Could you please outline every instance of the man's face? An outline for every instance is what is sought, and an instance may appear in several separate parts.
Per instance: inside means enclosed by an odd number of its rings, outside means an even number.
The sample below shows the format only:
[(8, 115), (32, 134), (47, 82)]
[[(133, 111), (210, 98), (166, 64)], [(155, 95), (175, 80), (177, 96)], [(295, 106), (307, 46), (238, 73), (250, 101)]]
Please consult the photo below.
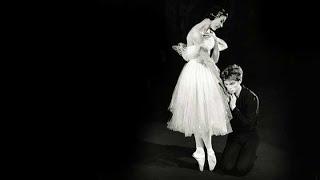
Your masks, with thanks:
[(224, 84), (227, 90), (230, 94), (234, 94), (241, 86), (240, 83), (241, 85), (241, 81), (231, 80), (224, 80)]

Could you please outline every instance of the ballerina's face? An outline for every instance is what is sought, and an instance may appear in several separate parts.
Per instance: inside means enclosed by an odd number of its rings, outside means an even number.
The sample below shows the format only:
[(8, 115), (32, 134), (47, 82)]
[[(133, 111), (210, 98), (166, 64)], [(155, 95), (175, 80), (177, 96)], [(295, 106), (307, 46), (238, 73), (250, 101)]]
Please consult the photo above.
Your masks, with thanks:
[(231, 80), (224, 80), (224, 84), (228, 92), (228, 93), (232, 94), (236, 93), (239, 88), (240, 90), (241, 85), (241, 81)]
[(220, 16), (211, 21), (210, 28), (211, 26), (211, 29), (215, 30), (220, 28), (223, 27), (223, 23), (224, 23), (227, 17), (223, 15), (221, 16)]

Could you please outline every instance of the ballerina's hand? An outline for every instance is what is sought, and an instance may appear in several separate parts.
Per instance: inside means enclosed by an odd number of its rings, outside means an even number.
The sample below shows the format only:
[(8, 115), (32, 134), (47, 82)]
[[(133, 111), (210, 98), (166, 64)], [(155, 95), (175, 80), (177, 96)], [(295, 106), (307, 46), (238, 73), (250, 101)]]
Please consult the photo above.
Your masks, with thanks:
[(236, 101), (237, 99), (235, 95), (236, 94), (232, 94), (230, 97), (229, 105), (230, 105), (231, 110), (233, 110), (236, 106)]

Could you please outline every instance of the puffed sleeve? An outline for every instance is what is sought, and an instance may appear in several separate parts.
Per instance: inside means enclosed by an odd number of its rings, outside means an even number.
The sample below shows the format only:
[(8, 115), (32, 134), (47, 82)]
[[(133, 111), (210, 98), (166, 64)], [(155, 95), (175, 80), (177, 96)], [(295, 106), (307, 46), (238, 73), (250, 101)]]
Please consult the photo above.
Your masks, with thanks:
[(199, 50), (200, 46), (194, 45), (190, 46), (187, 46), (185, 49), (185, 51), (183, 51), (182, 56), (184, 60), (188, 61), (197, 57), (198, 57), (199, 53)]
[(219, 51), (222, 51), (228, 48), (227, 43), (225, 41), (218, 37), (216, 37), (216, 39)]
[(186, 47), (184, 52), (182, 54), (182, 58), (183, 56), (184, 60), (189, 61), (191, 59), (195, 58), (199, 55), (200, 45), (200, 41), (201, 35), (197, 29), (196, 28), (192, 28), (189, 32), (187, 36), (187, 47)]

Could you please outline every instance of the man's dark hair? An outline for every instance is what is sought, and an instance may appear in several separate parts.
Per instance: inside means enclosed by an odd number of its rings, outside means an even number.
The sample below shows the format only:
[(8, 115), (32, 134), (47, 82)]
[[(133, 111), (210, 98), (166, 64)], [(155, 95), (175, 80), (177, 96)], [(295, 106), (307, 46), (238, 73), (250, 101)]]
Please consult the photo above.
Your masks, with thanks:
[(233, 64), (228, 66), (221, 72), (221, 76), (222, 80), (231, 80), (242, 81), (243, 74), (243, 70), (242, 69), (239, 65)]

